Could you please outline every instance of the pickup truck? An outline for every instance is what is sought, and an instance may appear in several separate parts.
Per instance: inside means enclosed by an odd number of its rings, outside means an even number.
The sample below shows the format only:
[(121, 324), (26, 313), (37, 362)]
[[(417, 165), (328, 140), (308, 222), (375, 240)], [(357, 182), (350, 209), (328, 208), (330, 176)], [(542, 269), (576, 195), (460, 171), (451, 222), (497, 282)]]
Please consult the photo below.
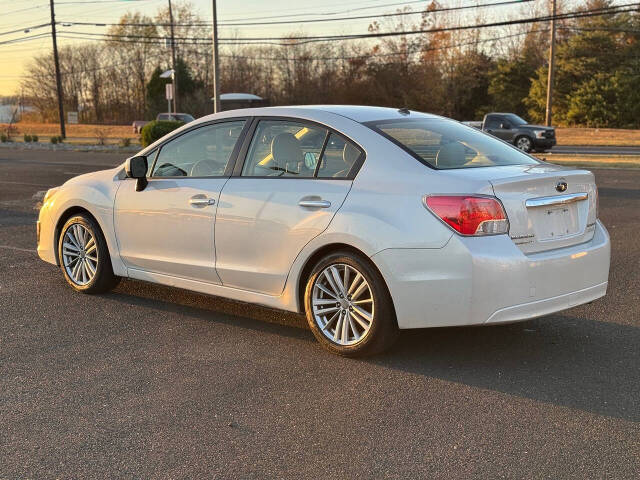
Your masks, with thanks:
[(555, 129), (551, 127), (532, 125), (517, 115), (510, 113), (487, 113), (482, 122), (476, 122), (472, 121), (463, 123), (469, 126), (475, 127), (514, 145), (518, 148), (526, 152), (536, 151), (541, 152), (548, 150), (556, 145)]
[[(188, 123), (194, 120), (194, 118), (192, 115), (184, 113), (161, 113), (157, 115), (156, 120), (161, 121), (161, 120), (178, 121)], [(141, 133), (142, 128), (150, 122), (146, 121), (134, 121), (132, 124), (134, 134), (135, 133)]]

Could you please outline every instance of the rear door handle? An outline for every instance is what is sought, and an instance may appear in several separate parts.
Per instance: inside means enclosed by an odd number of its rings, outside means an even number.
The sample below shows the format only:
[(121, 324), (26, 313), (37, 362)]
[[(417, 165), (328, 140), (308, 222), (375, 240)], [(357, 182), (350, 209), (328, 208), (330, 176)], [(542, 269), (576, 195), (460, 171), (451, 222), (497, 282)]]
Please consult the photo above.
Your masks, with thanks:
[(205, 196), (196, 195), (196, 196), (190, 198), (189, 200), (189, 204), (196, 207), (202, 207), (212, 205), (216, 204), (215, 203), (215, 199), (209, 198)]
[(326, 200), (300, 200), (299, 202), (299, 206), (303, 207), (314, 208), (328, 208), (331, 206), (331, 202)]

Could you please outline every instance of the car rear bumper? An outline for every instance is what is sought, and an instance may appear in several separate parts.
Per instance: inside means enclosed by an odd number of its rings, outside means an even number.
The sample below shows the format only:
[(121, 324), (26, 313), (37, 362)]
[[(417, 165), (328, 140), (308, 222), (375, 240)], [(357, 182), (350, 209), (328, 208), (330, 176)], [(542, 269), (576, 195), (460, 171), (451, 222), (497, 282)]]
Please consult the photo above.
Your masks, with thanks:
[(384, 276), (393, 299), (400, 328), (415, 328), (513, 322), (535, 318), (595, 300), (606, 293), (610, 259), (610, 240), (605, 228), (597, 221), (594, 237), (587, 243), (530, 255), (523, 254), (507, 235), (488, 237), (462, 237), (454, 235), (446, 246), (440, 249), (387, 249), (371, 257)]

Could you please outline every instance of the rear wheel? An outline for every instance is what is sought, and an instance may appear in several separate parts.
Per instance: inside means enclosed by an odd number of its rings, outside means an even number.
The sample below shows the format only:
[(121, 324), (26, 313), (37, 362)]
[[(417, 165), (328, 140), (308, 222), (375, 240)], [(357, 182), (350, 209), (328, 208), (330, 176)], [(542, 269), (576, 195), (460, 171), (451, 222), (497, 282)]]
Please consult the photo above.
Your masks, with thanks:
[(307, 320), (312, 331), (319, 342), (331, 352), (345, 356), (356, 356), (369, 355), (381, 352), (390, 347), (397, 337), (398, 329), (392, 302), (384, 280), (379, 273), (367, 260), (349, 252), (337, 252), (322, 259), (316, 264), (308, 281), (305, 293), (305, 307)]
[(94, 220), (87, 215), (81, 214), (69, 218), (63, 227), (58, 242), (58, 250), (59, 262), (64, 276), (67, 281), (75, 290), (89, 294), (106, 292), (115, 287), (119, 282), (121, 278), (114, 275), (108, 249), (103, 235), (99, 227)]

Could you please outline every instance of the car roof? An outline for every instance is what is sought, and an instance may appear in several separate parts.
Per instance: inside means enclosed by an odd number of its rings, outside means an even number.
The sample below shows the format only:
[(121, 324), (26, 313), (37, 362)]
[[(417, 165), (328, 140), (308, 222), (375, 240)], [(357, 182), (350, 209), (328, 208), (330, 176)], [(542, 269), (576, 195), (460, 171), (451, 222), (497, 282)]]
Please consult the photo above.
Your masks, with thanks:
[(346, 105), (303, 105), (299, 106), (285, 106), (250, 108), (224, 111), (217, 114), (202, 117), (197, 121), (209, 121), (217, 118), (241, 116), (299, 116), (305, 118), (312, 118), (316, 115), (324, 113), (328, 113), (345, 117), (360, 123), (364, 123), (370, 121), (419, 117), (437, 118), (437, 116), (415, 111), (411, 111), (407, 114), (405, 110), (401, 113), (399, 109), (394, 108), (370, 106)]

